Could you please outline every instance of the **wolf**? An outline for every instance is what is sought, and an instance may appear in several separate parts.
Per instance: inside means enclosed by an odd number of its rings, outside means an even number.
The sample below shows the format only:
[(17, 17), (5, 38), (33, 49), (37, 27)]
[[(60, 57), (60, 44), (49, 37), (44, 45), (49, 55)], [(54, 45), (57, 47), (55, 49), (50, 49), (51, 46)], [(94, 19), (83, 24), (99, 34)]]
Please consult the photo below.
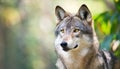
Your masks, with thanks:
[(55, 29), (55, 33), (56, 37), (55, 42), (55, 50), (58, 57), (56, 65), (58, 69), (120, 69), (120, 61), (115, 57), (114, 56), (110, 51), (100, 50), (99, 47), (99, 42), (97, 38), (96, 34), (94, 30), (94, 23), (92, 17), (92, 15), (88, 8), (84, 3), (79, 9), (77, 13), (78, 14), (72, 14), (68, 12), (65, 11), (62, 7), (58, 6), (56, 6), (55, 11), (55, 13), (58, 19), (58, 22)]

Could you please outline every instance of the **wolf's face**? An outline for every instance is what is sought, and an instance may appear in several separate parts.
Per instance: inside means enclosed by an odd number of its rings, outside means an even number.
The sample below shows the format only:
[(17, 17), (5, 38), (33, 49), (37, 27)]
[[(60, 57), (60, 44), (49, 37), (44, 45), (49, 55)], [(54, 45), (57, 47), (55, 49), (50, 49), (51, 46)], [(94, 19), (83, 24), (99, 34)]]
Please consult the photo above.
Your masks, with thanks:
[(68, 14), (64, 9), (59, 6), (56, 7), (55, 12), (57, 17), (59, 21), (56, 27), (56, 29), (55, 33), (57, 38), (56, 38), (55, 42), (55, 46), (57, 46), (57, 48), (60, 48), (65, 51), (73, 50), (77, 50), (77, 49), (81, 48), (86, 45), (92, 43), (92, 39), (93, 41), (92, 37), (93, 33), (91, 23), (92, 25), (92, 18), (91, 14), (86, 5), (82, 5), (79, 10), (77, 14), (75, 15)]

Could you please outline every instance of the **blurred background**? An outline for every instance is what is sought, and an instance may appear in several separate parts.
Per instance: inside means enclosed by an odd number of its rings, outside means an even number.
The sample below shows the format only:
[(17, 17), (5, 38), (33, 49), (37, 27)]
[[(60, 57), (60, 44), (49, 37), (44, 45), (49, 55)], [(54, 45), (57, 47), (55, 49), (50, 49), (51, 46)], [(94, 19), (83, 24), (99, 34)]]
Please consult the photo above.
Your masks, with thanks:
[[(112, 50), (114, 50), (114, 54), (119, 58), (120, 58), (120, 46), (119, 46), (120, 42), (120, 0), (0, 0), (0, 69), (57, 69), (55, 65), (57, 57), (56, 54), (54, 50), (54, 42), (55, 38), (54, 31), (57, 21), (57, 19), (55, 15), (55, 9), (56, 5), (60, 5), (62, 7), (67, 11), (74, 13), (77, 13), (78, 10), (82, 4), (86, 4), (92, 13), (94, 21), (95, 28), (100, 42), (100, 48), (102, 49), (111, 50), (111, 42), (112, 43), (114, 43), (115, 49), (113, 49)], [(118, 45), (119, 47), (117, 48), (116, 48)]]

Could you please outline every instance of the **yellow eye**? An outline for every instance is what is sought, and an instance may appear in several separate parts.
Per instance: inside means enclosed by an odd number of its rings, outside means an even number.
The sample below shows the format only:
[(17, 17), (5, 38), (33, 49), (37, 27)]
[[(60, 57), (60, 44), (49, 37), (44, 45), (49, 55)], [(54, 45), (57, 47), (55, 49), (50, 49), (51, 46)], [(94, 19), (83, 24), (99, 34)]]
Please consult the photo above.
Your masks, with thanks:
[(74, 29), (73, 33), (74, 31), (75, 33), (80, 31), (78, 30), (80, 29)]
[(61, 29), (60, 32), (64, 33), (64, 29)]

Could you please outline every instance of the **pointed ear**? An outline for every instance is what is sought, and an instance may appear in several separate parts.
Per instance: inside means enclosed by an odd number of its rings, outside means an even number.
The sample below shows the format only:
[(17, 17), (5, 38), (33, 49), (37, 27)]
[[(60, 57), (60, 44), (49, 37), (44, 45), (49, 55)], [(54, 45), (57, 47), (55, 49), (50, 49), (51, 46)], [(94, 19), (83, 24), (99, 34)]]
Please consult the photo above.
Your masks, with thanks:
[(56, 6), (55, 11), (55, 13), (59, 21), (63, 20), (65, 16), (66, 13), (64, 9), (59, 6)]
[(91, 22), (92, 21), (92, 17), (91, 13), (88, 8), (84, 3), (80, 8), (77, 14), (82, 20), (86, 20), (87, 22)]

